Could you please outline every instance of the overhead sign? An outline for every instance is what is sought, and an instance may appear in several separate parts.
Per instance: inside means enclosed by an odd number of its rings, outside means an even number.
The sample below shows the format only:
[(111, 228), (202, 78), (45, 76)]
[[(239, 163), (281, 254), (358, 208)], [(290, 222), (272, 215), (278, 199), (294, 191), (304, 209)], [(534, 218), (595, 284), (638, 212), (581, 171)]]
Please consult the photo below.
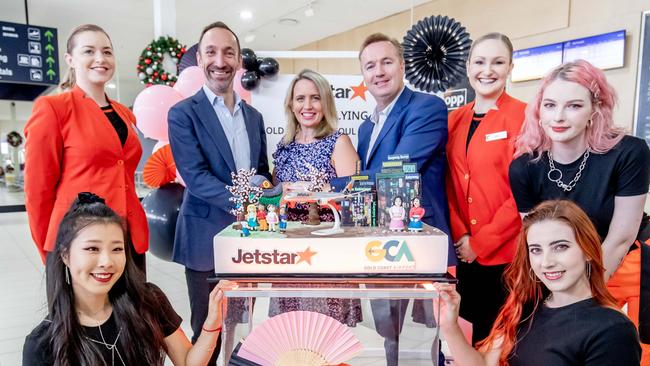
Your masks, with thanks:
[(58, 85), (60, 80), (58, 54), (57, 30), (53, 28), (0, 21), (0, 99), (31, 100), (52, 86)]

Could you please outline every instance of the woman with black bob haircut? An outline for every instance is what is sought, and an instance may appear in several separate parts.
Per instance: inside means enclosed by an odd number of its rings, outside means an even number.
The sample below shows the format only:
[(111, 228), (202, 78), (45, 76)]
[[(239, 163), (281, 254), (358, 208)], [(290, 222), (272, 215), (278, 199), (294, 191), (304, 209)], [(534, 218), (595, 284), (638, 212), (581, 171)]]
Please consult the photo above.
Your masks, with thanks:
[(138, 270), (132, 258), (132, 247), (125, 244), (126, 233), (124, 221), (96, 195), (85, 192), (79, 194), (60, 224), (54, 250), (47, 256), (46, 277), (48, 316), (27, 336), (23, 350), (23, 365), (164, 365), (166, 354), (175, 365), (206, 365), (216, 345), (221, 330), (223, 289), (232, 286), (226, 282), (219, 283), (210, 296), (209, 313), (203, 325), (203, 331), (193, 347), (180, 327), (181, 319), (158, 286), (145, 282), (142, 272)]

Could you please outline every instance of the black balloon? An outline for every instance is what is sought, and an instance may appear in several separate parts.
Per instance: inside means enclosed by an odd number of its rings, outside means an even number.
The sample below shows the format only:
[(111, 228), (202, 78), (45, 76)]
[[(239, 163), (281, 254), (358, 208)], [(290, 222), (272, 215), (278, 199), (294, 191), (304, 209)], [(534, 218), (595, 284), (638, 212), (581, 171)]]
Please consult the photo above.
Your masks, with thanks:
[(241, 52), (243, 63), (244, 68), (248, 71), (257, 71), (258, 65), (257, 57), (256, 56), (253, 50), (248, 48), (243, 48)]
[(194, 45), (190, 47), (182, 57), (180, 61), (180, 63), (178, 67), (178, 71), (179, 75), (186, 68), (192, 66), (198, 66), (196, 54), (198, 49), (198, 44), (194, 44)]
[(261, 76), (266, 77), (271, 77), (276, 75), (279, 71), (279, 63), (273, 58), (264, 58), (260, 64), (259, 65), (259, 72)]
[(243, 88), (250, 91), (256, 88), (260, 83), (260, 78), (259, 74), (255, 71), (247, 71), (242, 74), (241, 80), (241, 84)]
[(182, 202), (184, 187), (176, 183), (170, 183), (150, 192), (142, 201), (142, 205), (145, 211), (149, 228), (149, 250), (152, 254), (161, 259), (167, 261), (171, 261), (176, 224), (180, 207)]

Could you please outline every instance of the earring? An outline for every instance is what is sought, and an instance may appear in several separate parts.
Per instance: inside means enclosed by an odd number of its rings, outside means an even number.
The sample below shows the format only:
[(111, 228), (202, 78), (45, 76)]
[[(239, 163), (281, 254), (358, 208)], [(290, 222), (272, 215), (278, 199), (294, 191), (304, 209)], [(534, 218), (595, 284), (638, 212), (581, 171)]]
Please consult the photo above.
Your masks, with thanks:
[(538, 279), (533, 270), (532, 267), (530, 267), (528, 273), (532, 281), (537, 283), (542, 281)]
[(590, 128), (593, 124), (593, 120), (591, 119), (590, 118), (587, 122), (587, 128)]
[(587, 278), (590, 279), (591, 273), (591, 263), (589, 260), (587, 263), (587, 271), (586, 269), (587, 274)]
[(65, 268), (65, 279), (67, 284), (70, 285), (71, 281), (70, 283), (70, 276), (69, 269), (66, 265)]
[(542, 120), (540, 120), (542, 119), (538, 120), (538, 123), (539, 127), (542, 127)]

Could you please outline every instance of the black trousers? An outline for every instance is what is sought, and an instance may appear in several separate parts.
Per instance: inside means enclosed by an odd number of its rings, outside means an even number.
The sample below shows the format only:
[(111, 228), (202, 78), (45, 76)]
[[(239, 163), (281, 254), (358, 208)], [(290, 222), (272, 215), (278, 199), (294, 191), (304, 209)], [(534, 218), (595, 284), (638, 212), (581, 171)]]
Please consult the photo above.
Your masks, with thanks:
[[(193, 334), (191, 339), (192, 345), (196, 342), (201, 333), (204, 322), (207, 317), (209, 300), (209, 294), (216, 285), (216, 283), (210, 283), (206, 280), (215, 273), (212, 271), (195, 271), (185, 267), (185, 273), (190, 303), (191, 315), (190, 321)], [(216, 347), (210, 359), (208, 365), (215, 365), (221, 349), (221, 335), (219, 335)]]
[(460, 316), (472, 323), (473, 327), (472, 338), (472, 344), (474, 345), (488, 336), (495, 320), (502, 306), (505, 302), (507, 295), (502, 277), (507, 265), (484, 266), (475, 261), (471, 263), (459, 262), (457, 269), (457, 277), (458, 281), (457, 290), (461, 296), (460, 312)]

